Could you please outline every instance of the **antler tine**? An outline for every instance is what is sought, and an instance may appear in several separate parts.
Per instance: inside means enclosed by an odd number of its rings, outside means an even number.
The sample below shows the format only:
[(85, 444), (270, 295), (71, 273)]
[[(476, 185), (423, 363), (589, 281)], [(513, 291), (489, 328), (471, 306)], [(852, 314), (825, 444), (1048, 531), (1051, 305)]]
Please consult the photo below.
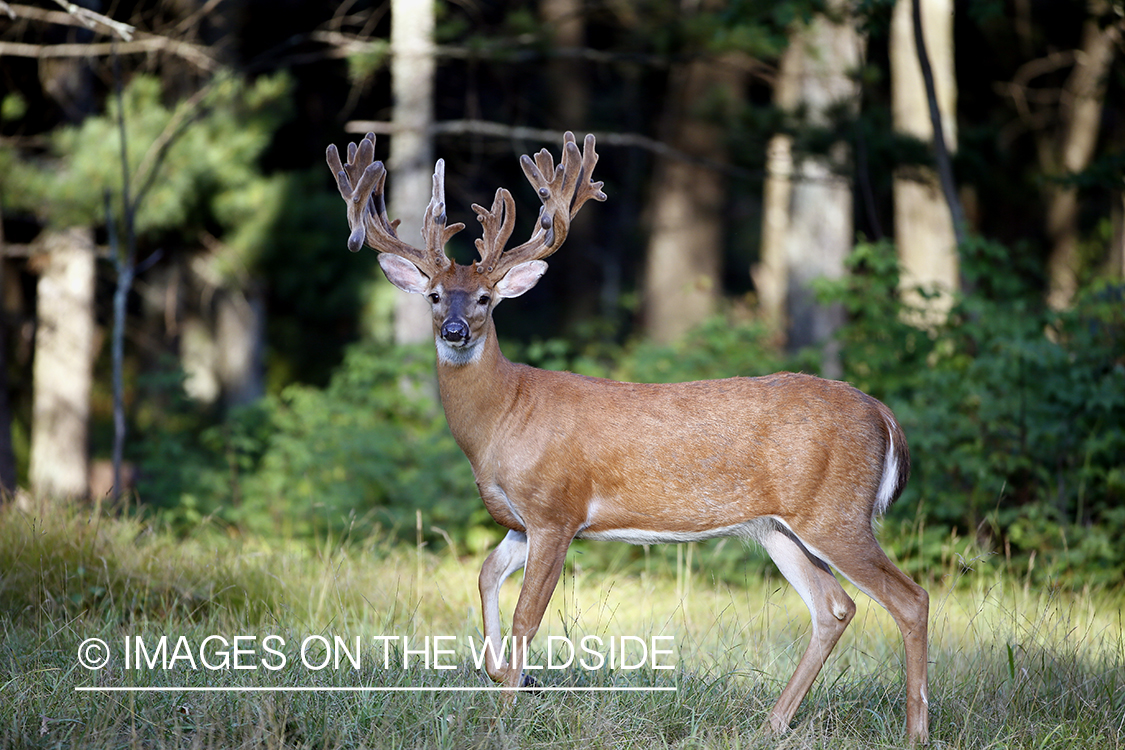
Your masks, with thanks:
[(580, 170), (578, 178), (578, 189), (571, 206), (570, 212), (571, 219), (588, 200), (606, 201), (607, 197), (602, 190), (604, 182), (600, 181), (594, 182), (590, 179), (599, 157), (595, 149), (595, 137), (591, 134), (587, 134), (584, 140)]
[(511, 193), (503, 188), (498, 188), (490, 210), (474, 203), (472, 207), (483, 227), (483, 237), (474, 241), (482, 259), (475, 266), (477, 273), (492, 272), (503, 253), (506, 245), (514, 229), (515, 203)]
[(436, 164), (433, 179), (432, 197), (423, 219), (422, 234), (426, 242), (428, 252), (432, 262), (438, 269), (447, 267), (453, 262), (444, 254), (444, 248), (451, 237), (466, 227), (462, 222), (447, 226), (444, 179), (445, 179), (445, 163), (443, 159), (439, 159)]
[[(537, 224), (530, 239), (522, 245), (504, 252), (502, 248), (511, 232), (510, 228), (502, 239), (498, 235), (477, 244), (482, 253), (482, 260), (478, 266), (478, 271), (488, 271), (490, 280), (496, 281), (514, 266), (526, 261), (543, 259), (553, 254), (564, 242), (569, 232), (570, 221), (584, 203), (591, 199), (603, 201), (607, 198), (601, 190), (602, 182), (591, 182), (590, 177), (598, 159), (594, 135), (587, 135), (581, 153), (571, 132), (564, 135), (563, 155), (557, 167), (550, 152), (543, 148), (533, 159), (525, 155), (519, 160), (524, 174), (537, 193), (542, 203)], [(483, 210), (477, 210), (478, 216), (488, 229)], [(491, 223), (499, 220), (491, 216), (498, 208), (494, 201), (493, 211), (489, 213)], [(507, 223), (513, 211), (509, 207)], [(495, 239), (501, 239), (501, 244), (497, 245)]]
[(439, 162), (435, 175), (434, 199), (427, 210), (423, 231), (427, 244), (427, 251), (422, 250), (400, 240), (396, 232), (399, 221), (390, 221), (387, 216), (384, 189), (387, 172), (382, 162), (374, 160), (375, 135), (369, 132), (358, 144), (348, 143), (348, 162), (342, 165), (336, 145), (330, 145), (326, 152), (326, 161), (336, 177), (338, 189), (347, 206), (347, 216), (351, 233), (347, 243), (350, 251), (357, 252), (365, 242), (378, 251), (397, 255), (412, 261), (427, 275), (432, 275), (448, 266), (450, 262), (443, 252), (445, 241), (465, 225), (459, 224), (446, 228), (445, 223), (444, 200), (444, 164)]

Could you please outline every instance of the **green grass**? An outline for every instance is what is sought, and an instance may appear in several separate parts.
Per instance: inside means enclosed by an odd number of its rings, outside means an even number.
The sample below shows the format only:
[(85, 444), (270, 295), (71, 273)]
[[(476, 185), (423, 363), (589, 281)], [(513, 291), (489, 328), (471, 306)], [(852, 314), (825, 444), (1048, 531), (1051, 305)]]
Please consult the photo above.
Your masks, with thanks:
[[(573, 555), (535, 643), (540, 663), (548, 636), (672, 636), (674, 670), (551, 670), (541, 681), (545, 686), (670, 686), (674, 692), (551, 692), (522, 697), (505, 714), (495, 692), (331, 692), (323, 688), (357, 686), (462, 687), (488, 684), (472, 666), (465, 639), (479, 636), (478, 558), (355, 540), (310, 546), (231, 536), (209, 527), (180, 540), (138, 521), (64, 509), (36, 519), (6, 507), (0, 515), (0, 747), (129, 748), (488, 748), (905, 747), (901, 638), (887, 615), (857, 592), (858, 613), (784, 738), (774, 739), (760, 730), (768, 711), (793, 670), (809, 634), (803, 604), (775, 573), (729, 586), (707, 576), (705, 548), (677, 556), (658, 555), (640, 572), (626, 573), (586, 562), (595, 556)], [(999, 574), (981, 560), (975, 571), (936, 574), (931, 589), (931, 737), (937, 748), (1125, 748), (1125, 627), (1121, 591), (1040, 591)], [(208, 636), (254, 636), (250, 669), (211, 670), (180, 658), (175, 669), (123, 669), (125, 637), (154, 645), (162, 634), (197, 650)], [(299, 643), (317, 635), (362, 640), (362, 668), (307, 668), (299, 660)], [(452, 637), (451, 671), (401, 665), (403, 636), (411, 649), (438, 635)], [(78, 692), (77, 687), (306, 687), (312, 692)], [(79, 645), (92, 637), (106, 641), (112, 662), (98, 671), (79, 666)], [(279, 661), (260, 646), (267, 634), (284, 638), (287, 661), (282, 669), (267, 670), (260, 660)], [(398, 638), (388, 670), (374, 636)], [(509, 618), (518, 590), (518, 574), (504, 589), (504, 619)]]

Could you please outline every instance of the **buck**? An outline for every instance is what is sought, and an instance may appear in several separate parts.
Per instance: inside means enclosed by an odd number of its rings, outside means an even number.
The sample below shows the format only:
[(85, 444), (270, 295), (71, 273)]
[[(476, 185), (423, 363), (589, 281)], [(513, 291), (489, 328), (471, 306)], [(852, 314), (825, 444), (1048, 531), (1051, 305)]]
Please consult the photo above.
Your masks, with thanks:
[(759, 542), (808, 607), (812, 621), (810, 643), (768, 718), (774, 733), (786, 732), (796, 711), (857, 608), (831, 571), (832, 567), (890, 612), (904, 637), (908, 736), (925, 743), (928, 733), (927, 668), (928, 593), (892, 564), (876, 541), (872, 523), (901, 493), (909, 474), (909, 452), (903, 432), (888, 407), (845, 383), (794, 373), (663, 385), (620, 382), (538, 369), (508, 361), (500, 351), (492, 315), (498, 302), (530, 291), (548, 268), (544, 260), (563, 245), (572, 219), (588, 200), (605, 201), (601, 183), (590, 180), (597, 158), (594, 136), (587, 135), (581, 153), (573, 135), (567, 132), (559, 166), (547, 150), (519, 161), (543, 206), (529, 241), (506, 250), (514, 225), (515, 202), (507, 189), (498, 189), (490, 209), (472, 205), (484, 232), (475, 243), (481, 259), (465, 267), (448, 259), (443, 248), (465, 224), (447, 224), (443, 160), (437, 162), (419, 248), (400, 240), (384, 202), (385, 167), (374, 159), (374, 134), (348, 146), (348, 163), (342, 164), (334, 144), (326, 156), (347, 206), (350, 251), (371, 245), (387, 278), (402, 291), (426, 296), (431, 306), (439, 392), (451, 432), (471, 464), (481, 499), (494, 519), (509, 531), (484, 563), (479, 578), (484, 634), (494, 645), (502, 642), (498, 590), (514, 571), (526, 569), (512, 621), (510, 660), (488, 651), (485, 668), (490, 678), (511, 690), (532, 684), (520, 670), (562, 571), (566, 552), (573, 539), (614, 540), (637, 544), (676, 543), (731, 535)]

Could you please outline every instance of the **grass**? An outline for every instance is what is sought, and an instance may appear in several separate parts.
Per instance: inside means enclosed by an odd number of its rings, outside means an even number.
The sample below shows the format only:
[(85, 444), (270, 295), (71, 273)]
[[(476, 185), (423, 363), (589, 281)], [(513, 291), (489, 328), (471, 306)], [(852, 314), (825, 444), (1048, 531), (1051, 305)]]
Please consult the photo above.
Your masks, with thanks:
[[(571, 748), (861, 748), (905, 746), (901, 638), (887, 614), (857, 593), (858, 614), (798, 713), (792, 733), (778, 740), (761, 731), (767, 712), (796, 665), (808, 635), (808, 616), (798, 597), (774, 574), (730, 585), (709, 579), (704, 550), (691, 548), (675, 558), (655, 555), (643, 572), (624, 573), (585, 563), (581, 551), (572, 556), (537, 640), (533, 663), (543, 663), (547, 637), (618, 636), (671, 636), (674, 669), (551, 669), (540, 682), (548, 686), (675, 688), (668, 692), (549, 692), (522, 697), (504, 714), (495, 692), (345, 692), (326, 689), (366, 686), (463, 688), (485, 686), (465, 640), (480, 636), (476, 576), (481, 559), (369, 542), (299, 544), (240, 538), (203, 527), (189, 539), (176, 539), (139, 521), (67, 509), (37, 519), (4, 507), (0, 519), (0, 747), (174, 748)], [(976, 568), (931, 582), (931, 735), (934, 746), (956, 748), (1125, 748), (1125, 627), (1121, 591), (1040, 591), (1000, 575), (979, 560)], [(139, 637), (151, 654), (164, 634), (169, 656), (180, 653), (171, 668), (124, 669), (124, 652)], [(361, 667), (315, 664), (325, 654), (315, 637), (361, 643)], [(92, 637), (105, 641), (112, 660), (100, 670), (80, 666), (79, 646)], [(256, 669), (208, 669), (233, 649), (234, 636), (249, 636), (238, 664)], [(449, 636), (440, 671), (421, 653), (429, 636)], [(309, 687), (309, 692), (193, 692), (175, 688), (262, 688)], [(77, 687), (147, 687), (160, 692), (79, 692)], [(502, 608), (509, 619), (519, 586), (505, 586)], [(392, 636), (388, 669), (377, 636)], [(313, 635), (308, 653), (312, 666), (301, 663), (300, 644)], [(287, 662), (263, 648), (266, 635)]]

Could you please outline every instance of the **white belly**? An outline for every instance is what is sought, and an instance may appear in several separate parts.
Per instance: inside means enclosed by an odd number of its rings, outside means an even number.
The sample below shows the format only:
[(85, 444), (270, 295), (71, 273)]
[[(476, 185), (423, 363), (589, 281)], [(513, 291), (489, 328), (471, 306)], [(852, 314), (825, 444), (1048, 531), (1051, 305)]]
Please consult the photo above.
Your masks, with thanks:
[(760, 533), (773, 526), (770, 517), (760, 517), (736, 524), (693, 531), (668, 531), (644, 529), (619, 528), (597, 531), (581, 530), (575, 538), (602, 541), (619, 541), (638, 545), (692, 542), (724, 537), (737, 537), (749, 539), (757, 539)]

